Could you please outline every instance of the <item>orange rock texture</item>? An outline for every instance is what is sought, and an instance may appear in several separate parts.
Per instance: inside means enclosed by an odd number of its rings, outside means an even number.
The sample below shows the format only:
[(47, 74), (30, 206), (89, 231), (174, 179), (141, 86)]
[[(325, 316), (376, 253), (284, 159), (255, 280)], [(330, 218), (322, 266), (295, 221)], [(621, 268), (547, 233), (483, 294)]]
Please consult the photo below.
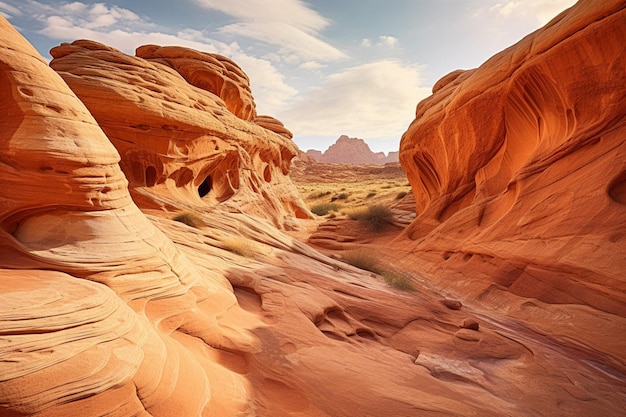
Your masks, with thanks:
[(135, 201), (142, 207), (174, 207), (184, 201), (191, 207), (220, 204), (220, 208), (251, 213), (267, 218), (280, 227), (294, 228), (294, 219), (311, 216), (288, 176), (290, 161), (299, 151), (291, 139), (291, 133), (275, 118), (257, 115), (247, 76), (233, 61), (219, 55), (203, 53), (180, 47), (163, 47), (149, 45), (138, 48), (136, 57), (126, 55), (117, 50), (92, 41), (81, 40), (53, 48), (50, 66), (58, 72), (87, 107), (121, 155), (121, 167), (127, 177)]
[[(471, 72), (456, 73), (437, 84), (434, 95), (419, 105), (417, 118), (403, 139), (401, 158), (415, 191), (394, 210), (418, 209), (379, 233), (342, 218), (323, 225), (322, 233), (337, 237), (332, 250), (313, 248), (285, 234), (290, 225), (314, 225), (288, 178), (290, 161), (297, 151), (286, 128), (274, 118), (256, 115), (246, 75), (229, 59), (179, 48), (142, 47), (135, 58), (95, 42), (79, 41), (55, 48), (52, 67), (0, 16), (0, 75), (0, 327), (0, 416), (91, 416), (318, 417), (355, 416), (620, 416), (626, 409), (626, 361), (623, 269), (624, 265), (624, 67), (624, 3), (583, 1), (545, 27)], [(362, 256), (379, 259), (372, 273), (342, 262)], [(195, 227), (171, 218), (182, 210), (195, 217)], [(396, 288), (403, 279), (415, 288), (410, 292)], [(354, 239), (341, 241), (344, 228)]]
[(472, 276), (486, 285), (473, 287), (477, 294), (488, 287), (552, 303), (574, 303), (626, 317), (626, 204), (626, 147), (625, 138), (626, 80), (626, 12), (623, 1), (602, 1), (583, 1), (539, 30), (470, 71), (456, 71), (443, 78), (433, 87), (433, 95), (417, 105), (416, 118), (402, 138), (400, 159), (414, 190), (418, 217), (404, 233), (414, 247), (439, 257), (441, 281), (450, 280), (452, 271), (473, 270)]

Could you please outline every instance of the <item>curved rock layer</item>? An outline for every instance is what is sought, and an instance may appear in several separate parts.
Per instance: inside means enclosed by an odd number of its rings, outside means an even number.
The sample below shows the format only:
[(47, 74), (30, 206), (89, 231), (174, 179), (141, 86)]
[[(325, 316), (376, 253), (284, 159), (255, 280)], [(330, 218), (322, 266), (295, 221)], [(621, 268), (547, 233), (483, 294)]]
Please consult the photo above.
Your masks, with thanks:
[(128, 56), (114, 49), (92, 41), (81, 40), (53, 48), (50, 66), (58, 72), (87, 107), (121, 155), (120, 165), (126, 176), (135, 201), (141, 208), (162, 207), (172, 208), (182, 203), (200, 209), (215, 207), (227, 210), (249, 212), (268, 219), (281, 227), (297, 227), (294, 218), (306, 218), (311, 216), (288, 176), (291, 160), (299, 151), (291, 139), (291, 133), (277, 120), (268, 116), (257, 116), (247, 77), (239, 67), (227, 58), (180, 47), (161, 47), (149, 45), (138, 48), (136, 57)]
[(539, 30), (490, 59), (475, 70), (453, 72), (435, 84), (432, 96), (419, 103), (414, 121), (402, 138), (400, 157), (414, 191), (418, 216), (404, 235), (415, 243), (408, 245), (435, 262), (432, 272), (444, 284), (454, 286), (452, 273), (484, 283), (473, 287), (475, 297), (492, 285), (520, 295), (554, 303), (577, 303), (626, 317), (626, 208), (624, 196), (626, 173), (626, 93), (626, 55), (623, 48), (626, 35), (626, 10), (624, 1), (613, 0), (600, 2), (583, 0)]
[[(227, 405), (233, 414), (248, 410), (246, 382), (233, 372), (217, 369), (215, 364), (198, 356), (199, 351), (252, 347), (242, 330), (236, 333), (220, 326), (217, 317), (226, 317), (239, 308), (230, 286), (221, 275), (197, 269), (136, 207), (130, 197), (117, 152), (79, 99), (26, 41), (1, 17), (0, 26), (3, 41), (0, 50), (0, 102), (4, 110), (0, 119), (0, 177), (4, 183), (0, 195), (0, 336), (0, 415), (127, 415), (214, 415), (212, 403)], [(227, 388), (213, 388), (227, 382)]]

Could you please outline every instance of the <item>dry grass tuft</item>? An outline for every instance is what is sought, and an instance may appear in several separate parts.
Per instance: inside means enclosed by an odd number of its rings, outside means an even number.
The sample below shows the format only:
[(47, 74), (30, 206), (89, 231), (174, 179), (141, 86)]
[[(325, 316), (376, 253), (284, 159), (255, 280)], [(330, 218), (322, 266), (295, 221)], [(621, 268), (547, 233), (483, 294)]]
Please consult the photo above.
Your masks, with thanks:
[(345, 262), (360, 269), (362, 269), (382, 276), (387, 284), (392, 287), (400, 290), (409, 291), (416, 290), (412, 284), (412, 279), (410, 275), (405, 273), (390, 271), (382, 268), (379, 259), (364, 250), (355, 250), (343, 254), (342, 259)]
[(191, 227), (198, 228), (206, 227), (207, 226), (203, 219), (197, 215), (193, 213), (188, 212), (184, 212), (179, 214), (172, 219), (174, 220), (183, 223)]
[(224, 239), (221, 243), (222, 250), (223, 249), (241, 256), (249, 258), (254, 258), (257, 251), (255, 246), (253, 242), (243, 237), (231, 236), (231, 237)]

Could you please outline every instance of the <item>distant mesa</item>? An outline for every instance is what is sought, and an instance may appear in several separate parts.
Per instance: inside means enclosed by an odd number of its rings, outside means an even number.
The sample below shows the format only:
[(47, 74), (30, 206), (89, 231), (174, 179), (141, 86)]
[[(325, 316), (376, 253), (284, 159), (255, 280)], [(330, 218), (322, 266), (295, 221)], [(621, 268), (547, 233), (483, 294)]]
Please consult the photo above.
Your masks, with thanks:
[(370, 164), (383, 165), (387, 163), (396, 163), (399, 161), (398, 156), (398, 152), (391, 152), (387, 155), (383, 152), (373, 152), (368, 145), (363, 139), (355, 138), (351, 138), (346, 135), (341, 135), (333, 145), (332, 145), (324, 152), (317, 150), (308, 150), (305, 154), (320, 163), (353, 164)]

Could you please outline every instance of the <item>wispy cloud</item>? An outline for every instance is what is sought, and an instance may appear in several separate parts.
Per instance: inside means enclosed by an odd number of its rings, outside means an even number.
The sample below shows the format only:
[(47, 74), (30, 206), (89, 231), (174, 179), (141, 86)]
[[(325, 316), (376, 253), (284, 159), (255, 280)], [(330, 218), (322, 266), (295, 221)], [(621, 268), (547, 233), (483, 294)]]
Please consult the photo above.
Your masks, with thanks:
[(492, 5), (483, 7), (477, 11), (477, 16), (488, 16), (489, 20), (496, 23), (495, 31), (504, 31), (511, 25), (517, 25), (524, 23), (537, 27), (543, 26), (562, 11), (570, 7), (575, 4), (577, 0), (512, 0), (508, 1), (494, 1)]
[(274, 0), (270, 1), (262, 0), (195, 0), (198, 5), (211, 9), (217, 10), (236, 18), (237, 22), (225, 26), (220, 29), (221, 33), (230, 35), (243, 36), (277, 46), (286, 54), (291, 54), (300, 58), (304, 61), (313, 59), (323, 61), (335, 60), (347, 57), (344, 53), (324, 40), (320, 34), (323, 29), (329, 25), (330, 21), (299, 0)]
[(577, 0), (516, 0), (497, 3), (490, 7), (489, 11), (504, 17), (515, 16), (516, 18), (525, 17), (535, 19), (536, 23), (543, 25), (545, 24), (560, 12), (576, 3)]
[(365, 38), (361, 40), (360, 45), (367, 48), (374, 46), (383, 46), (393, 48), (397, 46), (399, 41), (397, 37), (386, 35), (380, 35), (378, 38), (378, 42), (374, 43), (369, 38)]
[(0, 14), (2, 14), (5, 18), (10, 19), (14, 16), (20, 16), (23, 14), (18, 8), (8, 4), (0, 1)]
[(414, 117), (414, 110), (418, 101), (430, 94), (430, 89), (421, 84), (420, 66), (406, 64), (396, 60), (382, 60), (346, 69), (329, 76), (317, 87), (311, 89), (282, 111), (277, 112), (277, 116), (298, 136), (332, 136), (342, 132), (364, 138), (376, 138), (385, 137), (397, 140)]
[[(32, 0), (22, 0), (18, 10), (25, 16), (37, 21), (40, 27), (37, 31), (48, 38), (61, 42), (79, 39), (89, 39), (108, 45), (133, 56), (137, 47), (146, 44), (172, 45), (188, 47), (201, 51), (225, 55), (235, 60), (250, 77), (257, 107), (260, 111), (269, 113), (284, 100), (291, 99), (297, 92), (294, 88), (288, 85), (284, 76), (270, 61), (246, 54), (236, 42), (226, 43), (207, 36), (203, 31), (192, 28), (184, 28), (177, 31), (170, 31), (155, 24), (130, 10), (117, 6), (108, 6), (102, 3), (90, 4), (79, 2), (63, 3), (53, 6)], [(11, 11), (12, 6), (0, 2), (0, 9)]]

